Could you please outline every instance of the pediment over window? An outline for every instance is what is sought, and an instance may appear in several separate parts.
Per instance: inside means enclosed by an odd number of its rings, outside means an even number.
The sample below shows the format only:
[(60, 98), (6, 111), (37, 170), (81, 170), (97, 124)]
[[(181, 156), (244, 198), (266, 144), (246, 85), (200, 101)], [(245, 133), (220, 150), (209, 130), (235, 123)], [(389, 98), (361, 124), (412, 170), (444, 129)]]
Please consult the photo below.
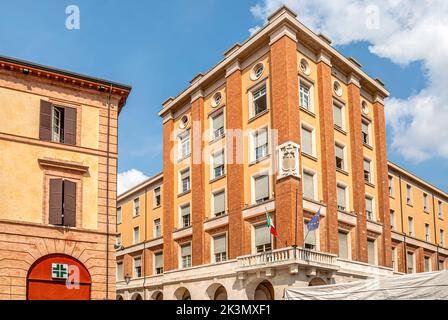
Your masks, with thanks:
[(43, 167), (51, 169), (76, 171), (78, 173), (83, 174), (88, 172), (89, 168), (90, 167), (86, 166), (82, 163), (63, 160), (58, 159), (46, 158), (40, 158), (39, 160), (38, 158), (38, 163)]

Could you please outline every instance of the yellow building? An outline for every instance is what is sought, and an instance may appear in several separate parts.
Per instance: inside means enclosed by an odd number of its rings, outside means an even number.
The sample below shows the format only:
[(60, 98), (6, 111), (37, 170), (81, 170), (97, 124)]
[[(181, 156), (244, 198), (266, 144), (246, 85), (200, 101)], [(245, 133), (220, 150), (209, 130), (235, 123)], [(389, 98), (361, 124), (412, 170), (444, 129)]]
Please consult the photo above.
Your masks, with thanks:
[[(0, 299), (115, 299), (115, 265), (114, 247), (116, 235), (116, 220), (117, 120), (131, 90), (128, 86), (6, 57), (0, 57), (0, 261)], [(71, 290), (70, 285), (80, 286)]]
[[(415, 181), (416, 188), (427, 188), (427, 195), (433, 194), (446, 204), (446, 195), (387, 161), (384, 100), (389, 94), (381, 80), (369, 77), (354, 58), (346, 58), (331, 46), (331, 41), (323, 35), (316, 35), (296, 19), (296, 14), (284, 6), (269, 17), (267, 25), (241, 44), (236, 44), (224, 53), (224, 59), (206, 73), (195, 76), (183, 92), (166, 100), (159, 114), (163, 120), (164, 140), (163, 174), (150, 179), (119, 197), (118, 205), (122, 212), (122, 224), (118, 226), (123, 248), (117, 251), (118, 298), (124, 299), (281, 299), (286, 287), (337, 283), (409, 271), (423, 271), (423, 266), (411, 270), (402, 263), (406, 252), (415, 252), (415, 265), (424, 264), (423, 255), (433, 258), (432, 271), (448, 254), (447, 249), (423, 238), (420, 223), (443, 224), (442, 220), (426, 217), (419, 209), (416, 194), (414, 211), (402, 211), (389, 197), (388, 174)], [(145, 205), (146, 217), (134, 216), (136, 204), (155, 197), (155, 190), (161, 190), (162, 209)], [(404, 215), (415, 215), (415, 230), (413, 236), (404, 235), (396, 222)], [(307, 224), (318, 211), (321, 215), (319, 229), (309, 232)], [(278, 232), (278, 237), (271, 237), (265, 220), (267, 211)], [(156, 219), (160, 219), (162, 238), (154, 236)], [(391, 207), (395, 212), (391, 222)]]

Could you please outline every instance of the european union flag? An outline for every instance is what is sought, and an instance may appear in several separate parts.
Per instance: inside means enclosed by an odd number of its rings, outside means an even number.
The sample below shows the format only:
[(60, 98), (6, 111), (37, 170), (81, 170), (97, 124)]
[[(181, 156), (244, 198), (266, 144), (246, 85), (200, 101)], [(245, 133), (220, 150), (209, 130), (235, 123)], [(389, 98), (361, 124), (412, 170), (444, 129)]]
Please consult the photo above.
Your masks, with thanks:
[(320, 218), (320, 212), (321, 208), (319, 208), (319, 209), (315, 215), (312, 218), (307, 225), (307, 228), (309, 232), (313, 231), (319, 228)]

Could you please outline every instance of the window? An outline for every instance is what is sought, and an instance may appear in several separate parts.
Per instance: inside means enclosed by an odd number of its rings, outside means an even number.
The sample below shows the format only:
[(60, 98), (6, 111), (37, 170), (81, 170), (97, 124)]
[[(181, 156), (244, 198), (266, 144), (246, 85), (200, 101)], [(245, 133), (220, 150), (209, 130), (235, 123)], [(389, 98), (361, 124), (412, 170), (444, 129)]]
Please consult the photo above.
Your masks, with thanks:
[(333, 106), (333, 110), (334, 124), (337, 128), (341, 129), (345, 128), (343, 126), (343, 106), (340, 105), (336, 103), (334, 103)]
[(53, 225), (71, 227), (76, 227), (76, 183), (68, 180), (60, 179), (49, 179), (49, 224)]
[(443, 206), (442, 201), (439, 200), (438, 203), (438, 214), (439, 218), (442, 218), (443, 217), (442, 206)]
[(340, 170), (345, 170), (344, 157), (344, 146), (343, 146), (336, 144), (335, 147), (336, 164), (336, 168)]
[(213, 155), (213, 176), (214, 178), (218, 178), (224, 175), (224, 151), (219, 151)]
[(136, 227), (134, 227), (133, 232), (133, 244), (136, 244), (140, 242), (140, 230), (138, 226)]
[(424, 272), (430, 272), (431, 270), (431, 258), (427, 256), (424, 256)]
[(372, 265), (375, 265), (376, 263), (375, 244), (375, 240), (368, 239), (367, 243), (368, 245), (368, 263)]
[(179, 128), (183, 129), (187, 127), (189, 121), (189, 117), (187, 115), (183, 115), (180, 121)]
[(133, 217), (139, 216), (140, 212), (140, 200), (141, 199), (138, 198), (134, 199), (133, 204)]
[(221, 92), (218, 92), (214, 94), (213, 99), (212, 106), (215, 107), (219, 106), (222, 100), (222, 96)]
[(264, 225), (255, 226), (254, 228), (255, 240), (255, 248), (257, 253), (259, 253), (269, 251), (272, 249), (271, 244), (271, 236), (270, 231), (267, 225), (263, 224)]
[(445, 269), (444, 264), (444, 260), (439, 260), (438, 263), (438, 270), (443, 270)]
[(306, 85), (301, 82), (300, 85), (299, 91), (300, 103), (300, 107), (301, 107), (309, 111), (311, 111), (311, 102), (310, 87)]
[(314, 199), (316, 198), (315, 191), (315, 174), (311, 172), (307, 171), (303, 171), (303, 196), (306, 198), (315, 200)]
[(373, 203), (373, 198), (369, 196), (366, 196), (365, 198), (366, 216), (367, 220), (371, 220), (372, 221), (374, 220)]
[(224, 134), (224, 113), (222, 112), (212, 118), (212, 122), (213, 132), (212, 140), (217, 139), (223, 136)]
[(266, 127), (255, 132), (253, 137), (254, 141), (254, 148), (255, 160), (258, 160), (262, 158), (267, 156), (268, 152), (268, 131)]
[(392, 176), (388, 176), (389, 185), (388, 183), (389, 191), (389, 196), (392, 197), (394, 196), (393, 183), (393, 178)]
[(181, 183), (181, 189), (180, 187), (181, 193), (184, 193), (190, 191), (190, 171), (191, 170), (187, 169), (183, 171), (182, 170), (180, 175)]
[(414, 228), (413, 217), (408, 217), (408, 232), (409, 236), (413, 236), (414, 234)]
[(221, 216), (225, 214), (225, 192), (223, 191), (218, 191), (220, 192), (213, 193), (213, 213), (215, 217)]
[(367, 159), (364, 159), (364, 179), (366, 182), (371, 183), (371, 161)]
[(394, 271), (397, 271), (398, 267), (397, 262), (397, 249), (396, 247), (392, 247), (392, 256), (391, 254), (392, 262), (392, 267)]
[(154, 222), (154, 238), (160, 238), (162, 234), (161, 227), (161, 220), (159, 219), (155, 219)]
[(269, 176), (267, 175), (261, 175), (254, 178), (254, 185), (255, 201), (257, 204), (269, 200)]
[(407, 273), (414, 273), (414, 253), (409, 251), (407, 253)]
[(406, 191), (407, 203), (408, 205), (412, 205), (412, 191), (411, 186), (407, 184), (406, 187)]
[(154, 254), (154, 261), (155, 273), (158, 274), (162, 274), (163, 272), (163, 252), (159, 252)]
[(338, 184), (337, 187), (337, 200), (338, 210), (345, 211), (346, 211), (346, 187), (340, 184)]
[(181, 227), (184, 228), (189, 227), (191, 223), (190, 210), (190, 204), (188, 204), (186, 205), (181, 207)]
[(338, 233), (339, 247), (339, 257), (343, 259), (347, 259), (349, 258), (348, 251), (349, 253), (348, 246), (348, 234), (344, 232), (339, 231)]
[(40, 113), (40, 118), (39, 137), (41, 140), (67, 144), (76, 145), (77, 112), (76, 108), (55, 106), (50, 102), (41, 100)]
[(57, 142), (64, 143), (64, 108), (54, 106), (52, 109), (52, 140), (53, 142)]
[(141, 257), (135, 257), (134, 260), (134, 278), (141, 278), (142, 276), (141, 259)]
[(122, 236), (120, 232), (118, 235), (117, 233), (116, 242), (117, 246), (121, 246), (122, 242)]
[(303, 224), (304, 230), (304, 245), (305, 249), (315, 250), (316, 248), (316, 230), (308, 232), (308, 230), (307, 226), (309, 222), (309, 221), (304, 220)]
[(310, 155), (314, 156), (313, 139), (313, 129), (306, 127), (302, 126), (301, 131), (302, 151), (307, 154)]
[(252, 71), (252, 75), (251, 76), (252, 80), (256, 80), (256, 79), (260, 78), (263, 73), (264, 69), (264, 67), (263, 63), (259, 63), (257, 64), (256, 64)]
[(162, 188), (158, 187), (154, 189), (154, 207), (158, 207), (161, 206), (161, 189)]
[(121, 224), (122, 222), (122, 211), (121, 207), (118, 207), (117, 210), (117, 215), (116, 220), (117, 218), (117, 224)]
[(221, 235), (213, 238), (214, 259), (215, 262), (219, 262), (226, 261), (227, 259), (227, 242), (226, 235)]
[(333, 89), (334, 93), (338, 96), (342, 96), (342, 92), (343, 92), (341, 84), (340, 84), (338, 80), (337, 82), (336, 79), (333, 83)]
[(362, 123), (362, 139), (364, 144), (369, 145), (370, 145), (370, 134), (369, 136), (370, 123), (366, 121), (363, 120)]
[(391, 209), (390, 212), (390, 225), (392, 230), (395, 230), (395, 211)]
[(425, 224), (425, 240), (426, 242), (430, 242), (430, 225), (426, 223)]
[(428, 196), (426, 193), (423, 193), (423, 201), (424, 211), (428, 213), (429, 211)]
[(191, 267), (192, 256), (191, 255), (191, 245), (189, 242), (188, 244), (181, 246), (181, 268), (187, 268)]
[(256, 90), (251, 93), (252, 99), (252, 116), (255, 116), (267, 110), (267, 100), (266, 89), (266, 85), (263, 85), (262, 87)]
[(116, 275), (117, 281), (122, 281), (124, 277), (123, 274), (123, 262), (118, 262), (117, 264)]
[(444, 247), (445, 246), (444, 235), (444, 230), (442, 229), (440, 229), (440, 246)]
[(180, 135), (179, 136), (179, 159), (183, 159), (189, 156), (190, 152), (190, 138), (189, 133), (188, 131)]

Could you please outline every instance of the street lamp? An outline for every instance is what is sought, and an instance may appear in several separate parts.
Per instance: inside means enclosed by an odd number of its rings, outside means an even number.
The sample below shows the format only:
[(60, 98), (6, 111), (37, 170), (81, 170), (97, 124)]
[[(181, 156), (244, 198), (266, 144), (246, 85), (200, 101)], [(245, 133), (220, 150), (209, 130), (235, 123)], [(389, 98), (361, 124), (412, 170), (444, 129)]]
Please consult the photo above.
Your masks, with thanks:
[(128, 275), (130, 274), (126, 274), (124, 278), (124, 279), (126, 283), (126, 285), (129, 285), (129, 283), (131, 279), (132, 278)]

